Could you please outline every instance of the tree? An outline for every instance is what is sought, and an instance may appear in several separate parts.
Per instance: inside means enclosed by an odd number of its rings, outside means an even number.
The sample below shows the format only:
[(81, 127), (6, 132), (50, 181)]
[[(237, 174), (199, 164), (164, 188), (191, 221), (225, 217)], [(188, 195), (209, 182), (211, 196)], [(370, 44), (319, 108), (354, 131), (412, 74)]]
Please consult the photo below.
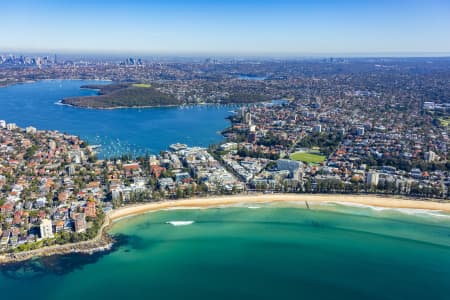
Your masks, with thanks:
[(183, 195), (183, 191), (178, 187), (177, 186), (176, 193), (176, 198), (182, 198)]
[(308, 193), (312, 192), (312, 185), (311, 180), (312, 179), (308, 178), (305, 183), (304, 186), (305, 193), (306, 192)]

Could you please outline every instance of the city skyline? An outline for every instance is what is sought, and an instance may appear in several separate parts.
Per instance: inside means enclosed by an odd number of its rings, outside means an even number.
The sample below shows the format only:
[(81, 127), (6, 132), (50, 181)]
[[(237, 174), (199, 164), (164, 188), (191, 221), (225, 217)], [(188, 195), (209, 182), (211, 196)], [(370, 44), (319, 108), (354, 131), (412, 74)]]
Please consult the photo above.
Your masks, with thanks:
[(447, 55), (450, 51), (450, 35), (446, 30), (450, 25), (449, 13), (450, 5), (441, 0), (427, 1), (379, 1), (375, 3), (371, 1), (304, 1), (297, 3), (293, 1), (217, 1), (213, 3), (196, 0), (187, 5), (178, 0), (145, 2), (134, 0), (123, 3), (119, 1), (79, 1), (75, 4), (47, 0), (38, 2), (26, 0), (3, 4), (5, 13), (0, 22), (0, 27), (8, 29), (9, 34), (0, 36), (1, 51), (47, 52), (168, 54), (173, 55), (253, 55), (258, 56), (271, 55), (294, 56), (341, 55), (349, 56), (374, 55), (387, 56), (410, 55)]

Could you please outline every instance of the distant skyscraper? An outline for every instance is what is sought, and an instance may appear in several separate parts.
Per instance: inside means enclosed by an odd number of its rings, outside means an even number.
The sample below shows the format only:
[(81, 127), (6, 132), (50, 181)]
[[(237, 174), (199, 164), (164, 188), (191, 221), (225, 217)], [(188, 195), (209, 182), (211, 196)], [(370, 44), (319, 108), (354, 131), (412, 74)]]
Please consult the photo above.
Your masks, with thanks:
[(245, 120), (244, 120), (247, 125), (251, 125), (252, 123), (252, 119), (250, 111), (249, 113), (248, 111), (245, 115)]

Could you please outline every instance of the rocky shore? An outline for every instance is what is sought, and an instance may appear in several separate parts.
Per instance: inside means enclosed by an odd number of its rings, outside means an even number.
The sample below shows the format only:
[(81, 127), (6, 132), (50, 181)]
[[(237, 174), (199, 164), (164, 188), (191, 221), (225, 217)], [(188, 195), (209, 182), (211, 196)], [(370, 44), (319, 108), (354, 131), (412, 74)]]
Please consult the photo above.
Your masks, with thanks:
[(36, 257), (40, 257), (76, 253), (92, 254), (96, 252), (103, 251), (111, 249), (114, 241), (107, 233), (108, 229), (112, 226), (112, 219), (107, 215), (103, 224), (96, 237), (90, 240), (76, 243), (72, 243), (60, 245), (53, 245), (33, 250), (15, 253), (10, 253), (0, 254), (0, 265), (2, 264), (15, 263), (28, 260)]

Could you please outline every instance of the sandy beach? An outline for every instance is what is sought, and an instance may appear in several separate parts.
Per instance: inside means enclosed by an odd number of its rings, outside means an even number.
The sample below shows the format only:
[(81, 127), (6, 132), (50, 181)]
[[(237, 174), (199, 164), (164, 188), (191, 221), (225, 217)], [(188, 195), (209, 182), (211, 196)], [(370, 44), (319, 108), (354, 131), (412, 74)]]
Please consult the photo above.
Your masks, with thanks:
[(109, 214), (109, 218), (113, 221), (124, 217), (171, 208), (204, 208), (231, 205), (235, 205), (244, 203), (253, 204), (261, 203), (292, 202), (306, 202), (310, 203), (319, 202), (329, 202), (352, 203), (379, 207), (396, 208), (423, 209), (444, 211), (450, 213), (450, 203), (422, 200), (415, 200), (403, 198), (372, 195), (337, 195), (319, 194), (315, 195), (309, 194), (261, 194), (259, 195), (248, 195), (226, 196), (207, 198), (195, 198), (151, 203), (125, 207), (113, 211)]
[(91, 253), (110, 249), (111, 245), (111, 239), (107, 234), (108, 229), (113, 225), (114, 221), (124, 218), (145, 213), (153, 212), (164, 209), (174, 209), (178, 208), (195, 209), (246, 204), (283, 203), (289, 204), (291, 202), (311, 203), (343, 203), (365, 205), (377, 207), (396, 208), (420, 209), (441, 211), (450, 213), (450, 202), (439, 202), (428, 200), (416, 200), (404, 198), (380, 195), (369, 195), (315, 194), (252, 194), (250, 195), (223, 196), (204, 198), (192, 198), (188, 199), (164, 201), (132, 205), (116, 209), (110, 212), (106, 215), (104, 223), (94, 239), (77, 243), (51, 246), (30, 251), (11, 254), (0, 254), (0, 263), (7, 263), (24, 261), (34, 257), (73, 253)]

